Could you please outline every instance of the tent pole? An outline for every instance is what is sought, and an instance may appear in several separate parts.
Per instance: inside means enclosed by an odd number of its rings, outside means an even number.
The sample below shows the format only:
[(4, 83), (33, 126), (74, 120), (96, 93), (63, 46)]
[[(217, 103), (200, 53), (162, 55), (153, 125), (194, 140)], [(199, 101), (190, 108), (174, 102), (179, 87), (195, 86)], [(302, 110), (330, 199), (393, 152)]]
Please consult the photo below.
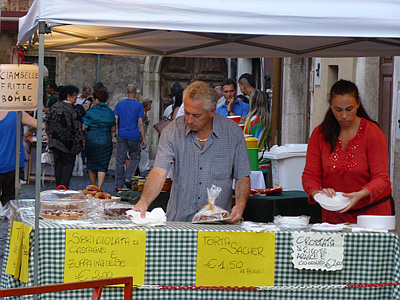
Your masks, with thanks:
[(18, 196), (20, 183), (20, 151), (21, 147), (20, 143), (21, 139), (21, 123), (22, 115), (21, 111), (17, 111), (17, 122), (16, 141), (16, 157), (15, 176), (15, 200), (18, 200)]
[(273, 85), (271, 116), (271, 145), (280, 145), (280, 126), (281, 104), (281, 86), (282, 74), (281, 70), (282, 66), (282, 58), (274, 58), (273, 65)]
[[(37, 110), (38, 114), (37, 116), (38, 120), (37, 127), (37, 136), (36, 159), (35, 189), (35, 227), (34, 260), (34, 285), (37, 286), (38, 284), (38, 262), (39, 240), (39, 216), (40, 206), (41, 170), (41, 160), (42, 138), (42, 131), (43, 109), (43, 81), (44, 59), (44, 42), (45, 26), (46, 26), (44, 21), (39, 21), (39, 50), (38, 59), (39, 71), (38, 94), (38, 106)], [(35, 299), (38, 297), (35, 295)]]
[(96, 73), (96, 82), (99, 82), (100, 80), (100, 54), (97, 54), (97, 58)]

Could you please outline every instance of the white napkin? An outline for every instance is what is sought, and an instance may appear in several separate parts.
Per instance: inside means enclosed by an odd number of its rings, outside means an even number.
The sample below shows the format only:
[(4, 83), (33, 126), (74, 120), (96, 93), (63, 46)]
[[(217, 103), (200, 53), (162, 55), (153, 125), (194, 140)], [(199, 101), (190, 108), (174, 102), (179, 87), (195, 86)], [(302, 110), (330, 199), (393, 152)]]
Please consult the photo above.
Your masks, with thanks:
[(135, 211), (131, 210), (126, 211), (126, 213), (131, 219), (134, 224), (142, 226), (162, 226), (166, 225), (166, 215), (162, 208), (159, 207), (155, 208), (150, 212), (146, 212), (145, 217), (145, 218), (140, 217), (140, 212)]
[(340, 231), (344, 229), (344, 228), (348, 228), (348, 226), (344, 224), (333, 224), (327, 223), (323, 222), (325, 223), (320, 223), (314, 224), (310, 227), (314, 230), (321, 231)]
[(261, 223), (257, 223), (249, 221), (245, 221), (244, 223), (243, 221), (241, 228), (246, 230), (258, 232), (267, 231), (280, 231), (280, 230), (276, 225), (272, 224)]

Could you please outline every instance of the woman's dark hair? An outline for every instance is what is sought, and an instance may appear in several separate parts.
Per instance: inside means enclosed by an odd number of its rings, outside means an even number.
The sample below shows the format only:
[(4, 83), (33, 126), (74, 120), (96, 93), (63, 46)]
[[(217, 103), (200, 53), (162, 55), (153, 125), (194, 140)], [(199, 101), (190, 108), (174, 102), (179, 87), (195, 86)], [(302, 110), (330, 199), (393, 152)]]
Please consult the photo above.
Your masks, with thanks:
[(245, 103), (249, 104), (249, 99), (243, 95), (241, 94), (236, 96), (238, 97), (237, 98), (241, 101)]
[(183, 99), (183, 90), (180, 90), (182, 91), (176, 93), (175, 96), (175, 101), (173, 107), (173, 111), (176, 107), (180, 107), (182, 105)]
[(106, 102), (109, 98), (109, 94), (107, 90), (105, 89), (95, 89), (93, 93), (93, 99), (97, 99), (101, 102)]
[[(371, 119), (363, 107), (359, 96), (359, 92), (357, 86), (353, 82), (345, 80), (338, 80), (332, 87), (330, 91), (329, 103), (332, 103), (332, 99), (336, 96), (343, 96), (348, 94), (354, 97), (360, 104), (356, 114), (357, 116), (373, 122), (378, 125), (375, 121)], [(320, 133), (324, 133), (325, 137), (324, 136), (325, 141), (330, 144), (330, 151), (331, 153), (335, 150), (337, 141), (340, 133), (340, 128), (339, 124), (334, 115), (330, 106), (321, 125)]]
[(67, 85), (62, 87), (59, 93), (59, 97), (60, 101), (67, 100), (68, 96), (73, 96), (74, 93), (77, 94), (79, 93), (79, 89), (76, 86), (72, 85)]

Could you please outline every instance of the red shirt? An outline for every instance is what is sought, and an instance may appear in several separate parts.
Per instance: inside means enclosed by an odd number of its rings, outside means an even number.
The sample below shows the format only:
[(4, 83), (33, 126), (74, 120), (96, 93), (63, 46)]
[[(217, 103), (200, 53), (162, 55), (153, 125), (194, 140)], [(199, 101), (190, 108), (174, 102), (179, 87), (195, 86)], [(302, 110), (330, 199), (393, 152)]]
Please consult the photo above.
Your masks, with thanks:
[[(354, 138), (349, 141), (345, 151), (342, 150), (342, 141), (338, 139), (335, 150), (330, 154), (330, 144), (324, 140), (324, 134), (320, 132), (321, 125), (315, 128), (309, 140), (305, 167), (302, 178), (303, 187), (308, 195), (315, 190), (320, 190), (323, 188), (332, 188), (337, 192), (342, 192), (346, 193), (357, 192), (364, 188), (368, 189), (370, 196), (360, 200), (352, 209), (358, 209), (374, 203), (391, 194), (391, 185), (388, 172), (388, 150), (386, 138), (378, 126), (372, 122), (361, 119), (359, 130)], [(335, 224), (344, 222), (357, 223), (357, 215), (391, 215), (392, 213), (390, 200), (369, 208), (365, 212), (359, 213), (341, 213), (329, 211), (322, 209), (322, 217), (323, 221)], [(314, 199), (309, 196), (309, 203), (316, 203)]]

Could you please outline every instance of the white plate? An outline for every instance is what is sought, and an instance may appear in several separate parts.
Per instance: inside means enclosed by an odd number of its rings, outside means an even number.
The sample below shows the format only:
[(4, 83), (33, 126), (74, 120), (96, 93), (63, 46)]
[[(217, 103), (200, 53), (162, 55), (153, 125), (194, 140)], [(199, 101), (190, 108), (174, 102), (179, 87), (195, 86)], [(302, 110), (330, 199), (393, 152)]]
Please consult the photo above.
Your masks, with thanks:
[(313, 224), (311, 228), (316, 231), (340, 231), (344, 229), (344, 225), (340, 224), (333, 224), (323, 223), (321, 224)]
[(336, 196), (335, 196), (331, 198), (326, 195), (326, 194), (321, 193), (315, 194), (314, 198), (324, 209), (332, 211), (338, 211), (347, 207), (350, 202), (349, 198), (342, 195), (344, 194), (340, 192), (336, 192)]

